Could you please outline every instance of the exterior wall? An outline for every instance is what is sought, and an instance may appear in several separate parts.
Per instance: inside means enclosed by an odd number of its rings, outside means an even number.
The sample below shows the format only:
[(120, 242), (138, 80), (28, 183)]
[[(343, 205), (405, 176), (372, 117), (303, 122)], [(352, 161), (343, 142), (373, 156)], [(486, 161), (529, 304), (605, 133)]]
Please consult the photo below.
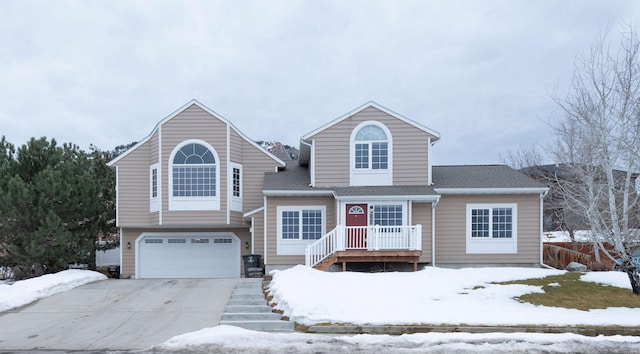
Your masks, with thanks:
[(393, 143), (393, 185), (417, 185), (426, 184), (428, 180), (428, 142), (429, 134), (373, 107), (369, 107), (334, 125), (310, 138), (314, 143), (315, 155), (316, 187), (349, 186), (350, 164), (350, 139), (353, 129), (359, 124), (365, 121), (374, 120), (383, 124), (391, 131)]
[(253, 219), (253, 245), (252, 243), (254, 254), (259, 254), (263, 256), (262, 260), (264, 263), (264, 212), (259, 212), (252, 215)]
[(332, 197), (268, 197), (266, 210), (267, 216), (267, 264), (270, 266), (305, 264), (305, 255), (277, 255), (277, 206), (310, 206), (322, 205), (326, 206), (325, 224), (325, 231), (328, 232), (335, 228), (336, 215), (335, 204), (335, 199)]
[(118, 162), (117, 177), (118, 189), (117, 193), (118, 201), (118, 209), (118, 226), (137, 227), (146, 226), (150, 224), (149, 200), (149, 174), (150, 158), (149, 154), (151, 142), (147, 141), (139, 146), (133, 151)]
[(422, 254), (419, 260), (420, 263), (430, 263), (432, 256), (432, 203), (417, 203), (413, 202), (411, 208), (412, 212), (411, 219), (411, 224), (415, 225), (419, 224), (422, 225)]
[[(227, 146), (226, 142), (227, 130), (227, 125), (196, 105), (193, 105), (162, 125), (162, 193), (163, 225), (226, 224), (227, 220), (227, 163)], [(169, 211), (169, 180), (168, 173), (170, 166), (170, 155), (177, 145), (188, 139), (200, 139), (210, 144), (217, 152), (219, 161), (215, 161), (219, 167), (218, 183), (220, 188), (220, 210), (214, 211)]]
[[(458, 264), (462, 265), (471, 264), (522, 264), (531, 265), (540, 263), (540, 198), (538, 194), (527, 195), (443, 195), (436, 209), (436, 229), (435, 244), (436, 252), (435, 265)], [(466, 254), (466, 207), (467, 203), (517, 203), (517, 254)]]
[[(121, 243), (122, 253), (122, 260), (121, 269), (122, 277), (127, 278), (133, 278), (135, 275), (135, 268), (136, 240), (142, 233), (149, 232), (159, 233), (200, 232), (223, 232), (227, 233), (232, 232), (240, 239), (240, 243), (241, 255), (250, 254), (251, 247), (247, 248), (245, 246), (245, 242), (251, 243), (250, 233), (248, 228), (234, 228), (212, 229), (208, 228), (196, 229), (173, 229), (141, 228), (122, 228), (122, 235)], [(244, 276), (244, 268), (242, 264), (242, 256), (241, 258), (241, 272)], [(131, 245), (131, 249), (127, 248), (129, 241)]]

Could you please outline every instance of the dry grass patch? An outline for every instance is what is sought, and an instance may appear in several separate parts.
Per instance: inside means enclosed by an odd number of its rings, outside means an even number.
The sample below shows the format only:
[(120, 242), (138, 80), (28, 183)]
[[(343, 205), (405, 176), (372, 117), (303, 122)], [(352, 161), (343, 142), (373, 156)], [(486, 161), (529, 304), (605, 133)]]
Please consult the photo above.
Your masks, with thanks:
[(610, 307), (617, 307), (640, 308), (640, 297), (633, 294), (631, 290), (589, 282), (580, 281), (580, 276), (584, 273), (572, 272), (567, 272), (566, 274), (555, 276), (550, 276), (538, 279), (529, 279), (505, 282), (497, 282), (492, 284), (522, 284), (543, 287), (544, 293), (540, 293), (526, 294), (515, 299), (537, 305), (577, 309), (581, 310), (600, 309), (604, 309)]

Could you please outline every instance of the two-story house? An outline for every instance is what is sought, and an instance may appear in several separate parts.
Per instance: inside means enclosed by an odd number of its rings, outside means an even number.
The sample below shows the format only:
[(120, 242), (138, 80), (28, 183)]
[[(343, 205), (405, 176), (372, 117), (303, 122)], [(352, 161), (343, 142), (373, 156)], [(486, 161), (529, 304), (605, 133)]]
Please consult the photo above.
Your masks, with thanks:
[(335, 263), (345, 265), (351, 262), (396, 262), (450, 266), (475, 265), (539, 265), (541, 258), (542, 197), (547, 190), (545, 186), (506, 166), (432, 166), (432, 145), (441, 138), (437, 132), (375, 103), (370, 102), (303, 136), (300, 141), (300, 159), (286, 163), (256, 145), (227, 120), (196, 101), (192, 101), (159, 123), (147, 138), (109, 164), (117, 170), (117, 223), (120, 228), (123, 276), (141, 278), (164, 277), (241, 277), (241, 254), (261, 253), (267, 271), (303, 264), (323, 269)]

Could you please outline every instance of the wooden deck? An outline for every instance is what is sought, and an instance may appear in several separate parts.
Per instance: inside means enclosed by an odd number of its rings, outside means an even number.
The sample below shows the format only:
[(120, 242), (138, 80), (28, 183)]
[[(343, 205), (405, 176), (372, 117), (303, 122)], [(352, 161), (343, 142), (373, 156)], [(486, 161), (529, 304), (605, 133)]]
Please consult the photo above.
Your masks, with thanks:
[(346, 263), (367, 263), (400, 262), (413, 263), (415, 272), (417, 269), (417, 263), (423, 251), (393, 250), (381, 250), (377, 251), (357, 250), (346, 250), (344, 251), (338, 251), (319, 264), (315, 266), (316, 269), (323, 270), (336, 263), (342, 263), (342, 270), (346, 272)]

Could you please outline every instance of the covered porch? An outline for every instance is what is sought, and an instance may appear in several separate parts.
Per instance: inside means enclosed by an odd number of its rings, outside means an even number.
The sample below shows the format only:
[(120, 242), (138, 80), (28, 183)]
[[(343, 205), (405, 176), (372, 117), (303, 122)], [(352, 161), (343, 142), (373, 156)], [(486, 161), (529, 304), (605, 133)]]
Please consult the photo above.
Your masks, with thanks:
[(403, 226), (348, 226), (340, 225), (308, 246), (305, 253), (305, 265), (323, 270), (335, 263), (341, 263), (345, 271), (347, 262), (405, 262), (414, 264), (414, 270), (417, 269), (417, 262), (422, 253), (422, 224)]

